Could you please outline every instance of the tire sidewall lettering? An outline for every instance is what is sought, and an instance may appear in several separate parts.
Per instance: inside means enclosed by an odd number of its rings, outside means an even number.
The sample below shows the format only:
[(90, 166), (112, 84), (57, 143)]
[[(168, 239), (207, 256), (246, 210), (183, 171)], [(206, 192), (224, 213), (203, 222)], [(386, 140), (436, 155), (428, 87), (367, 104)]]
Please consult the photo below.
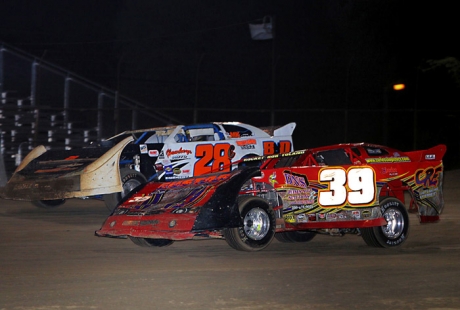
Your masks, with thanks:
[(136, 178), (137, 176), (137, 175), (133, 173), (129, 173), (131, 174), (128, 174), (122, 178), (122, 183), (124, 183), (129, 180), (133, 178)]

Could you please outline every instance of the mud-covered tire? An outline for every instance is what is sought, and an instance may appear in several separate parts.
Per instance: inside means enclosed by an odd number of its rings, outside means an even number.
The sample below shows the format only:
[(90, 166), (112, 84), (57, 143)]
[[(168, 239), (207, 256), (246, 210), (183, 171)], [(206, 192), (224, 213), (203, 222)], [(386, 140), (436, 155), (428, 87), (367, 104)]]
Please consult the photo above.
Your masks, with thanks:
[(316, 235), (316, 233), (308, 231), (289, 231), (285, 232), (275, 233), (275, 238), (279, 241), (284, 243), (303, 242), (307, 242), (313, 239)]
[(144, 238), (128, 236), (131, 241), (135, 244), (142, 247), (165, 247), (170, 245), (174, 243), (174, 240), (164, 239), (158, 239)]
[(60, 206), (64, 204), (66, 200), (64, 199), (58, 199), (54, 200), (42, 200), (32, 201), (32, 204), (37, 207), (39, 208), (46, 209), (52, 209)]
[(103, 199), (105, 204), (109, 211), (113, 211), (123, 198), (127, 195), (134, 189), (140, 185), (146, 183), (146, 179), (143, 174), (135, 170), (123, 168), (120, 171), (120, 176), (122, 183), (123, 190), (121, 192), (103, 195)]
[(387, 248), (399, 246), (407, 239), (409, 227), (409, 218), (408, 213), (403, 203), (395, 198), (391, 197), (383, 200), (380, 204), (381, 211), (388, 224), (384, 226), (365, 228), (361, 228), (362, 237), (367, 245), (374, 247), (380, 247)]
[(276, 221), (274, 212), (267, 202), (262, 198), (251, 196), (243, 196), (238, 199), (238, 205), (240, 214), (243, 224), (241, 227), (229, 228), (224, 229), (223, 234), (226, 241), (231, 247), (237, 250), (252, 252), (261, 250), (268, 246), (273, 239), (275, 234), (276, 225), (275, 221)]

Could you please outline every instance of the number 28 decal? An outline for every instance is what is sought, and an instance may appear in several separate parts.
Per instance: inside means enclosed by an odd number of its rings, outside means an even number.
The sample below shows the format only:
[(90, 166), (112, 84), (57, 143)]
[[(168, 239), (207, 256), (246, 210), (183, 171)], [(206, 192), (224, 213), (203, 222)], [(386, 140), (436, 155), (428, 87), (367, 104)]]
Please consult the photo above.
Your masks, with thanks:
[(194, 166), (194, 176), (220, 171), (225, 171), (229, 172), (231, 169), (232, 159), (235, 155), (234, 148), (236, 148), (232, 145), (227, 143), (219, 143), (214, 145), (208, 144), (197, 145), (195, 153), (197, 160)]
[(328, 188), (323, 190), (318, 190), (318, 204), (324, 207), (335, 207), (347, 204), (354, 205), (367, 205), (375, 202), (376, 190), (375, 174), (372, 168), (366, 167), (360, 168), (352, 168), (347, 171), (345, 169), (339, 168), (324, 169), (319, 172), (319, 183), (328, 183)]

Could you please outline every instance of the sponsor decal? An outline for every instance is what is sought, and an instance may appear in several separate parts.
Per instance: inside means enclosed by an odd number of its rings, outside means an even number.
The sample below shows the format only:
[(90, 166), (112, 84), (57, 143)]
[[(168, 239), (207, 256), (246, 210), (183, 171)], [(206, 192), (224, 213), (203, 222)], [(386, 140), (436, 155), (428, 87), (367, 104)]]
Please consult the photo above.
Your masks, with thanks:
[(308, 214), (308, 220), (311, 221), (316, 221), (316, 214)]
[(314, 207), (311, 205), (300, 204), (298, 205), (290, 205), (290, 206), (293, 211), (298, 210), (312, 209)]
[(276, 171), (272, 173), (269, 177), (269, 181), (272, 186), (275, 187), (275, 184), (279, 183), (278, 182), (276, 179)]
[(352, 217), (356, 219), (358, 219), (362, 216), (360, 216), (360, 211), (356, 210), (355, 210), (351, 212)]
[(306, 188), (308, 185), (309, 184), (307, 179), (305, 175), (298, 174), (292, 173), (289, 171), (284, 171), (283, 173), (285, 180), (286, 185), (294, 186), (295, 187)]
[(308, 222), (308, 217), (304, 214), (298, 214), (297, 217), (297, 221), (301, 223)]
[(395, 175), (397, 175), (398, 171), (397, 172), (397, 168), (391, 167), (384, 167), (384, 169), (383, 167), (381, 171), (383, 175), (384, 174), (389, 174), (390, 176)]
[(416, 184), (424, 187), (425, 188), (433, 187), (437, 187), (439, 180), (440, 172), (442, 171), (442, 167), (435, 168), (431, 167), (430, 168), (418, 170), (415, 174), (415, 182)]
[(289, 141), (280, 141), (277, 143), (274, 141), (264, 141), (263, 144), (263, 155), (267, 156), (282, 153), (287, 153), (291, 151), (291, 142)]
[(181, 146), (181, 148), (177, 150), (173, 150), (169, 149), (166, 151), (166, 156), (169, 157), (173, 157), (181, 156), (184, 158), (188, 157), (186, 156), (192, 154), (192, 151), (187, 149), (183, 149)]
[(140, 153), (142, 154), (146, 154), (148, 151), (147, 145), (145, 144), (141, 144), (139, 145)]
[(309, 187), (305, 189), (291, 189), (287, 190), (284, 197), (283, 196), (283, 200), (290, 201), (294, 201), (297, 203), (305, 205), (310, 205), (314, 203), (316, 199), (317, 195), (317, 193), (311, 188)]
[(253, 149), (254, 147), (254, 145), (258, 143), (257, 142), (256, 139), (248, 139), (246, 140), (242, 140), (236, 141), (236, 144), (239, 146), (245, 146), (252, 145)]
[(255, 149), (255, 145), (243, 145), (239, 147), (243, 150), (251, 150)]
[(294, 215), (292, 214), (284, 214), (283, 217), (285, 221), (291, 223), (295, 223), (296, 221), (296, 219)]
[(410, 158), (406, 156), (402, 157), (394, 157), (376, 158), (366, 158), (367, 163), (386, 163), (405, 162), (410, 162)]
[(425, 156), (425, 160), (434, 160), (436, 159), (436, 155), (434, 154), (428, 154), (426, 155)]
[(177, 174), (181, 174), (181, 169), (179, 168), (174, 168), (173, 171), (173, 173), (177, 175)]
[(231, 138), (240, 138), (240, 133), (238, 132), (229, 132), (230, 139)]
[(253, 157), (243, 158), (243, 162), (259, 161), (263, 160), (270, 157), (266, 156), (268, 157), (260, 156), (255, 156)]
[(327, 213), (326, 215), (326, 219), (329, 221), (333, 221), (337, 220), (337, 214), (333, 213)]
[(426, 199), (436, 197), (438, 192), (438, 188), (432, 188), (424, 190), (423, 190), (419, 192), (419, 199)]
[(169, 176), (173, 175), (173, 169), (171, 165), (166, 166), (164, 167), (165, 175)]
[(362, 216), (365, 218), (367, 218), (371, 216), (371, 211), (369, 210), (363, 210), (362, 212)]
[(152, 157), (158, 157), (159, 155), (159, 151), (157, 150), (149, 150), (148, 153), (149, 156)]
[(174, 155), (176, 156), (171, 156), (170, 159), (172, 161), (183, 160), (188, 158), (187, 155)]

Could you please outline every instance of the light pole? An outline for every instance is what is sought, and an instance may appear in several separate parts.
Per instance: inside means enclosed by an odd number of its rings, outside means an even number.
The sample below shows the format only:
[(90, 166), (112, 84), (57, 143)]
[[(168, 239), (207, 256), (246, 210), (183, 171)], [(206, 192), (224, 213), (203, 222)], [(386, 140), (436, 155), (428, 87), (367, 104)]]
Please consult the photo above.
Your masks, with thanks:
[[(384, 145), (388, 145), (389, 120), (389, 97), (390, 89), (387, 85), (384, 88), (384, 100), (383, 119), (384, 117), (383, 124), (383, 143)], [(405, 84), (402, 83), (392, 84), (391, 89), (394, 91), (400, 91), (405, 89)]]

